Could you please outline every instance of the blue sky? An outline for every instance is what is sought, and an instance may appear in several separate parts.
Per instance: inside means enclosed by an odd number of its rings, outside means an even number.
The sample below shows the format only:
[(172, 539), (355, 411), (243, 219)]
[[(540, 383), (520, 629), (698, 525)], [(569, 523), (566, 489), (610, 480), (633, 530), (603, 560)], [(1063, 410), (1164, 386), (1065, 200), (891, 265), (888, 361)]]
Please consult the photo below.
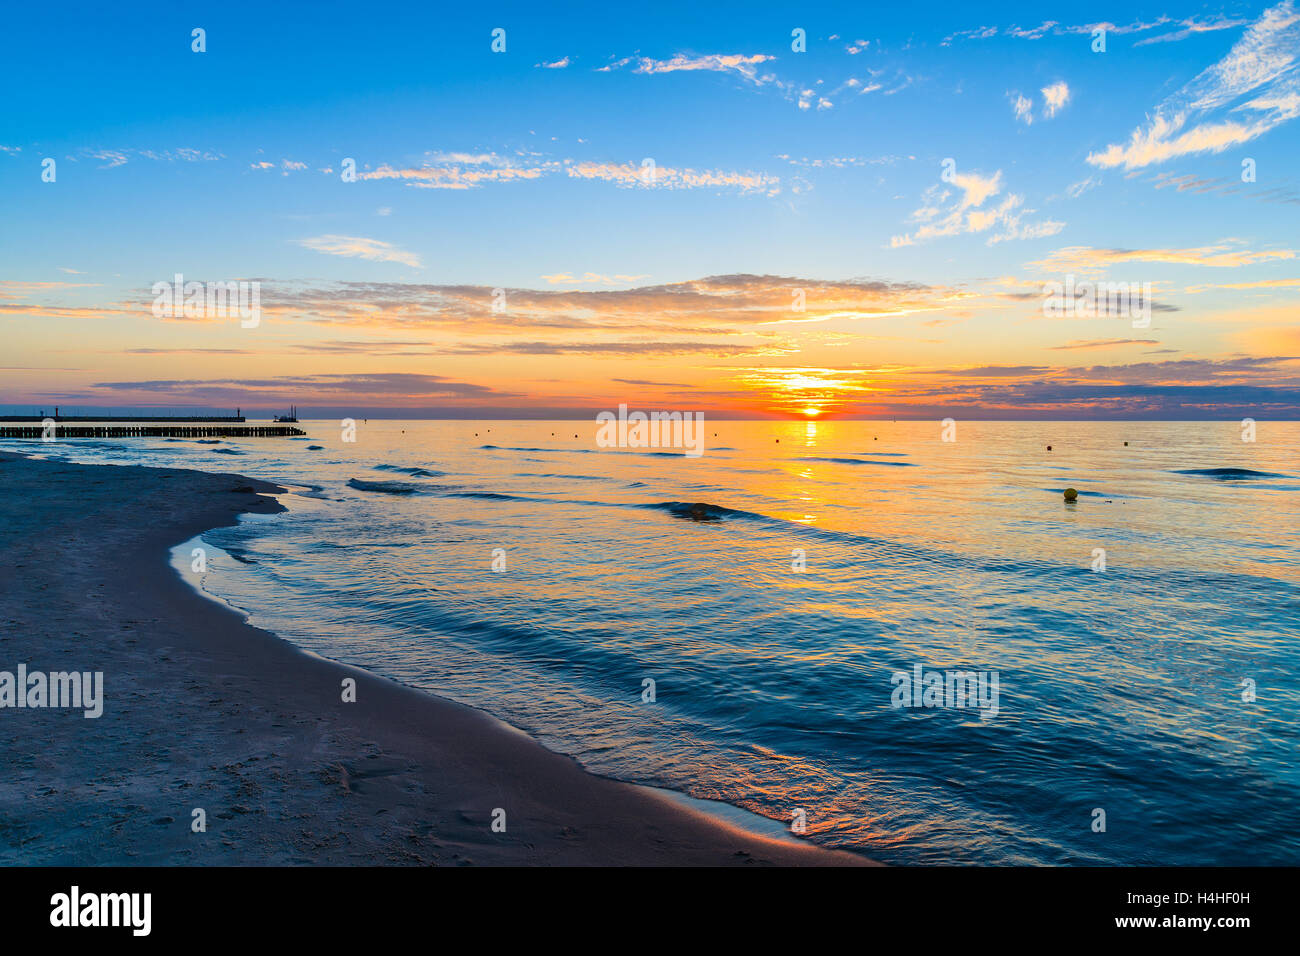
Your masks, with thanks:
[[(948, 389), (942, 383), (984, 367), (999, 388), (1016, 368), (1031, 382), (1151, 385), (1280, 389), (1268, 407), (1296, 411), (1297, 209), (1297, 17), (1290, 3), (1166, 6), (964, 5), (805, 5), (766, 12), (743, 4), (618, 9), (582, 3), (558, 11), (511, 4), (468, 10), (321, 4), (286, 8), (236, 3), (9, 10), (0, 48), (9, 99), (0, 121), (0, 308), (13, 357), (1, 401), (17, 405), (59, 396), (83, 404), (241, 402), (329, 404), (348, 374), (372, 383), (350, 397), (370, 407), (586, 409), (695, 393), (703, 407), (768, 414), (816, 402), (829, 414), (897, 413), (884, 391), (926, 415), (954, 401), (978, 414), (1021, 403), (1027, 415), (1052, 412), (1027, 399)], [(1068, 272), (1154, 284), (1161, 311), (1154, 332), (1042, 320), (1028, 291)], [(161, 322), (148, 314), (149, 286), (178, 272), (199, 279), (261, 278), (271, 310), (258, 339), (209, 323)], [(730, 314), (739, 289), (762, 309), (820, 282), (829, 290), (802, 330)], [(498, 287), (533, 291), (525, 317), (476, 314), (463, 303)], [(672, 309), (683, 282), (747, 275), (684, 314)], [(599, 386), (631, 358), (655, 368), (630, 395)], [(1080, 412), (1173, 414), (1172, 404), (1095, 404), (1083, 397)], [(650, 342), (680, 342), (672, 354), (633, 347)], [(43, 159), (56, 160), (56, 181), (41, 181)], [(492, 52), (493, 29), (505, 29), (505, 53)], [(345, 158), (355, 159), (359, 180), (341, 179)], [(193, 28), (205, 30), (205, 52), (191, 50)], [(628, 318), (639, 310), (657, 318), (650, 329)], [(640, 177), (646, 158), (656, 163), (653, 186)], [(806, 51), (792, 50), (794, 29), (805, 31)], [(1244, 407), (1238, 390), (1223, 415)]]

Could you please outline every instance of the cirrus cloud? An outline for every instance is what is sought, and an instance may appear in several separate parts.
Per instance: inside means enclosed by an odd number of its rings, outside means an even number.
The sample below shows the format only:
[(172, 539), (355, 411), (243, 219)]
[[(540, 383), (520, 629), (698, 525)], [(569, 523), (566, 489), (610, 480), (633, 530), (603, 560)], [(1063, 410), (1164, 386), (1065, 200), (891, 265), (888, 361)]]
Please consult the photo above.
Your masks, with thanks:
[(760, 74), (757, 68), (760, 64), (776, 59), (772, 56), (763, 54), (746, 55), (742, 54), (714, 54), (695, 56), (679, 53), (666, 60), (642, 56), (625, 57), (598, 69), (598, 72), (609, 72), (631, 66), (634, 73), (649, 75), (700, 71), (732, 73), (755, 85), (763, 85), (771, 82), (776, 78), (769, 74)]
[(395, 262), (417, 268), (421, 265), (418, 255), (401, 249), (389, 243), (371, 238), (346, 236), (329, 234), (316, 237), (294, 240), (297, 244), (309, 249), (329, 255), (348, 257), (381, 262)]
[(1218, 153), (1254, 140), (1300, 115), (1300, 72), (1297, 68), (1300, 51), (1300, 17), (1290, 0), (1266, 10), (1226, 55), (1156, 107), (1153, 119), (1133, 130), (1127, 142), (1115, 143), (1088, 155), (1087, 161), (1096, 167), (1135, 169), (1198, 153)]
[(1055, 251), (1044, 259), (1029, 263), (1030, 267), (1047, 271), (1070, 272), (1097, 272), (1113, 265), (1136, 262), (1227, 268), (1246, 266), (1267, 262), (1295, 259), (1295, 251), (1285, 249), (1253, 251), (1241, 249), (1230, 243), (1225, 242), (1209, 246), (1188, 248), (1153, 248), (1143, 249), (1097, 248), (1082, 246), (1067, 247)]

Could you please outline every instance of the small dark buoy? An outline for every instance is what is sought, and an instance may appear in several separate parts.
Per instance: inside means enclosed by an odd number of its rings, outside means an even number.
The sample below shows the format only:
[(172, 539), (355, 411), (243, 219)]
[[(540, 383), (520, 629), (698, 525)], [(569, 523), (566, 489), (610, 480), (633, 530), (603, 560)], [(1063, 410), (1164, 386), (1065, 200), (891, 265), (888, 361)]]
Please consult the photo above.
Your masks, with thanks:
[(776, 438), (776, 443), (779, 443), (780, 442), (779, 437), (777, 440)]
[(1047, 451), (1052, 451), (1052, 447), (1053, 446), (1049, 445), (1045, 447)]
[(1124, 445), (1126, 448), (1129, 444), (1129, 442), (1125, 440)]
[(1077, 490), (1073, 488), (1068, 488), (1064, 490), (1064, 500), (1068, 502), (1073, 502), (1077, 500), (1078, 494)]

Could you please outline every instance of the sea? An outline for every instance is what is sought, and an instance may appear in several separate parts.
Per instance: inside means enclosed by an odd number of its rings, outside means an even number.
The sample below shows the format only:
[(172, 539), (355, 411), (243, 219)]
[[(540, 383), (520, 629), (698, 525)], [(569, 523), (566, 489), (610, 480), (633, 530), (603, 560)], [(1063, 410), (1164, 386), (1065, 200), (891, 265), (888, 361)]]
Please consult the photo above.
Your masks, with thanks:
[(1240, 422), (706, 421), (699, 455), (679, 447), (603, 447), (596, 421), (356, 421), (302, 421), (305, 438), (0, 441), (4, 449), (84, 463), (154, 465), (236, 473), (283, 484), (285, 512), (205, 532), (206, 571), (192, 572), (186, 547), (177, 573), (297, 646), (491, 713), (598, 774), (721, 802), (777, 822), (797, 837), (899, 865), (1295, 865), (1300, 848), (1300, 423)]

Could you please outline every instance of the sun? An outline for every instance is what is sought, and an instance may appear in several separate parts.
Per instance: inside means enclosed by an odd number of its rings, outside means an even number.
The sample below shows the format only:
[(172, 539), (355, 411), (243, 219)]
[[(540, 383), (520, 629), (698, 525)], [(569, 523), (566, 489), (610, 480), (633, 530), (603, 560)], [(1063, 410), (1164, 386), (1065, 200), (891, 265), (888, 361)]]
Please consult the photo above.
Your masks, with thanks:
[(803, 415), (809, 418), (815, 418), (823, 413), (823, 409), (822, 408), (811, 406), (801, 409)]

